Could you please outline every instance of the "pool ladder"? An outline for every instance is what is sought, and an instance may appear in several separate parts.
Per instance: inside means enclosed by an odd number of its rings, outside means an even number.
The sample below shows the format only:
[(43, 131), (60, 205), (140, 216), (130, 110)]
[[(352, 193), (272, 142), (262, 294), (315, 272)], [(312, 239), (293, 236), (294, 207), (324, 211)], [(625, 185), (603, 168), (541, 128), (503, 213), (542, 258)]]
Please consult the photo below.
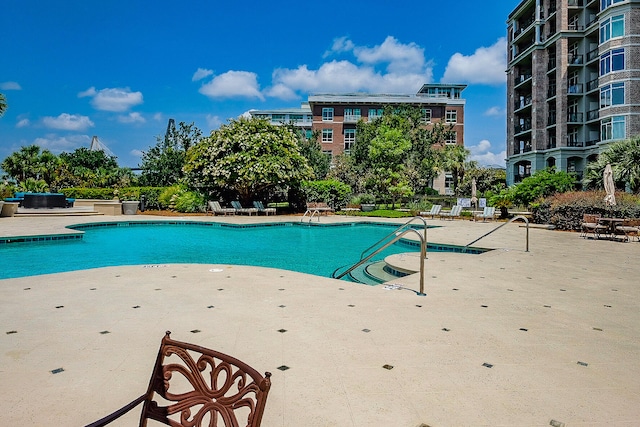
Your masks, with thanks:
[[(425, 296), (424, 289), (424, 262), (426, 257), (427, 241), (427, 222), (423, 217), (417, 216), (400, 226), (384, 237), (363, 251), (361, 254), (360, 260), (343, 272), (338, 275), (338, 271), (344, 267), (340, 267), (333, 272), (332, 277), (338, 279), (343, 277), (367, 262), (373, 257), (402, 238), (409, 233), (415, 233), (418, 237), (420, 241), (420, 291), (416, 294), (420, 296)], [(409, 228), (409, 224), (419, 219), (424, 225), (422, 233), (414, 228)], [(392, 240), (387, 240), (393, 236)]]

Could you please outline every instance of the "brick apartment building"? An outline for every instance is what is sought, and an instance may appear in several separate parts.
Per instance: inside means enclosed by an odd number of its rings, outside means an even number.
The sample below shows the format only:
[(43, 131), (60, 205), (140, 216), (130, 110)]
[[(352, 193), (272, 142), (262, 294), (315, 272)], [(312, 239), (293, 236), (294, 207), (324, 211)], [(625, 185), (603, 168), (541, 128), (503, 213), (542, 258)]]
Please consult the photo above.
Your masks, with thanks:
[(515, 184), (538, 170), (554, 165), (558, 170), (574, 173), (581, 180), (587, 163), (596, 159), (598, 154), (612, 142), (626, 139), (640, 134), (640, 0), (523, 0), (508, 17), (507, 136), (507, 185)]
[[(422, 111), (425, 127), (440, 122), (452, 125), (452, 130), (445, 144), (455, 144), (464, 146), (464, 111), (465, 101), (460, 95), (467, 85), (425, 84), (415, 95), (396, 95), (356, 93), (352, 94), (321, 94), (309, 95), (307, 103), (303, 103), (300, 109), (274, 110), (254, 110), (250, 112), (254, 117), (266, 118), (274, 124), (292, 123), (309, 134), (314, 131), (318, 131), (323, 152), (330, 157), (349, 152), (356, 140), (356, 125), (359, 120), (370, 121), (381, 115), (385, 107), (405, 105), (418, 108)], [(444, 194), (451, 193), (451, 176), (446, 173), (434, 181), (433, 188)]]

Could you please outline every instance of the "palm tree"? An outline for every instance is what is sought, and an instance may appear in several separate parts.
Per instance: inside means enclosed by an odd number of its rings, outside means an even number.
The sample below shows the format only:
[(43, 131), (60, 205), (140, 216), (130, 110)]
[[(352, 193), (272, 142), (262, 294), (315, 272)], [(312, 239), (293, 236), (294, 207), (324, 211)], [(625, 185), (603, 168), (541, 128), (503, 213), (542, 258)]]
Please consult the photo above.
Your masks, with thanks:
[(629, 185), (630, 190), (634, 193), (640, 192), (640, 137), (636, 137), (631, 139), (614, 143), (599, 155), (598, 160), (589, 164), (583, 182), (585, 187), (594, 188), (603, 188), (603, 171), (607, 163), (611, 164), (613, 170), (614, 180), (619, 183), (624, 183)]
[(462, 146), (458, 145), (447, 145), (441, 153), (439, 169), (445, 172), (449, 172), (452, 174), (453, 184), (453, 191), (457, 194), (459, 183), (463, 181), (465, 170), (465, 163), (470, 152)]

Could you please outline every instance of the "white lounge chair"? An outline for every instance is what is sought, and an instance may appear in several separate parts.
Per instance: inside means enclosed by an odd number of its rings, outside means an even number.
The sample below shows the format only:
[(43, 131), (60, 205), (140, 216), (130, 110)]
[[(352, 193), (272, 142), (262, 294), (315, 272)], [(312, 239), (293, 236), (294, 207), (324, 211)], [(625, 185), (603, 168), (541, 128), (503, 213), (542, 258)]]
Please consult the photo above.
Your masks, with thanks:
[(441, 212), (439, 215), (441, 219), (445, 219), (449, 218), (449, 219), (453, 220), (456, 218), (461, 216), (461, 214), (463, 207), (460, 205), (454, 205), (450, 211), (448, 212)]
[(231, 206), (235, 209), (236, 213), (247, 214), (250, 216), (254, 213), (257, 214), (259, 209), (255, 208), (243, 208), (239, 201), (231, 201)]
[(430, 216), (432, 219), (436, 217), (435, 216), (439, 215), (442, 207), (442, 205), (436, 204), (432, 205), (432, 206), (430, 211), (420, 212), (419, 215), (422, 216)]
[(265, 208), (262, 202), (260, 201), (254, 201), (253, 203), (254, 207), (258, 210), (258, 213), (263, 213), (267, 216), (270, 214), (276, 214), (276, 208)]
[(482, 213), (478, 214), (475, 215), (476, 218), (482, 218), (484, 223), (487, 219), (491, 219), (491, 220), (495, 219), (495, 207), (485, 207)]
[(232, 214), (230, 215), (235, 215), (236, 211), (234, 208), (223, 208), (218, 201), (209, 201), (208, 203), (208, 207), (207, 211), (211, 211), (213, 215), (222, 214), (227, 215)]

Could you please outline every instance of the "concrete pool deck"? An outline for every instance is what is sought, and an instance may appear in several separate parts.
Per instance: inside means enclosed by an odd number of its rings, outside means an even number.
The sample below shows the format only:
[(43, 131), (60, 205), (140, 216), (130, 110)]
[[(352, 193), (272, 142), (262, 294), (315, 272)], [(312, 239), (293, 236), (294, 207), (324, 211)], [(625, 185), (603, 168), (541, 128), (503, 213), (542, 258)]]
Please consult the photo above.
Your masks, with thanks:
[[(272, 384), (262, 425), (267, 426), (550, 426), (638, 426), (640, 418), (640, 265), (640, 243), (586, 240), (573, 233), (530, 229), (530, 252), (525, 252), (525, 231), (519, 223), (510, 224), (474, 245), (495, 250), (479, 255), (428, 252), (425, 277), (426, 298), (401, 288), (418, 289), (417, 274), (392, 281), (398, 287), (368, 286), (276, 269), (227, 265), (170, 264), (104, 268), (0, 281), (0, 398), (6, 410), (0, 412), (0, 425), (83, 425), (108, 414), (145, 391), (163, 332), (171, 329), (173, 337), (231, 354), (262, 372), (272, 371)], [(92, 217), (0, 218), (0, 237), (70, 232), (63, 226), (82, 222), (178, 219), (235, 222), (298, 221), (301, 217), (161, 217), (138, 215), (130, 217)], [(443, 227), (428, 230), (428, 241), (462, 246), (496, 227), (494, 222), (427, 220), (429, 224)], [(319, 221), (358, 221), (362, 218), (329, 216)], [(135, 425), (139, 413), (135, 410), (120, 425)]]

